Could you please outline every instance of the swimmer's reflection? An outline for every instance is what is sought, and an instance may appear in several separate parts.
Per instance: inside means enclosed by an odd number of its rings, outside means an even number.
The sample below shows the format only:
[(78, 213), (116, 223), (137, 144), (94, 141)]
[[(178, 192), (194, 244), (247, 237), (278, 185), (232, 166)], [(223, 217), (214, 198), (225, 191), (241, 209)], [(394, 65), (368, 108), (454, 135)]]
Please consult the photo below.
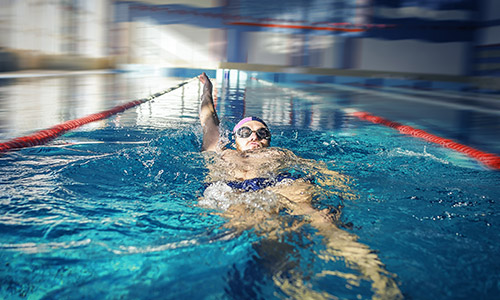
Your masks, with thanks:
[[(302, 299), (330, 299), (336, 296), (315, 289), (310, 283), (312, 278), (335, 276), (345, 279), (350, 285), (358, 285), (361, 278), (370, 281), (374, 299), (398, 299), (402, 297), (392, 275), (387, 272), (375, 253), (365, 245), (358, 242), (356, 236), (340, 228), (340, 207), (320, 210), (313, 207), (312, 202), (320, 197), (354, 198), (350, 191), (347, 177), (330, 170), (323, 164), (298, 157), (288, 150), (270, 147), (271, 134), (266, 123), (257, 117), (248, 117), (241, 120), (233, 129), (236, 149), (224, 149), (219, 134), (219, 120), (212, 100), (212, 84), (204, 72), (200, 77), (200, 81), (204, 84), (200, 112), (200, 119), (203, 130), (202, 150), (206, 153), (207, 166), (209, 173), (207, 180), (208, 186), (199, 204), (219, 209), (221, 215), (228, 219), (226, 226), (240, 232), (250, 230), (262, 238), (253, 246), (256, 256), (250, 263), (249, 270), (257, 268), (264, 270), (267, 275), (282, 292), (284, 296)], [(348, 267), (357, 271), (349, 273), (337, 270), (322, 270), (318, 272), (302, 267), (301, 254), (319, 236), (323, 239), (324, 249), (318, 253), (314, 253), (314, 259), (320, 259), (328, 262), (342, 259)], [(256, 296), (255, 285), (250, 285), (247, 293), (244, 284), (238, 285), (240, 274), (235, 270), (228, 281), (228, 292), (238, 297), (249, 298)], [(299, 237), (300, 243), (290, 241), (290, 237)]]

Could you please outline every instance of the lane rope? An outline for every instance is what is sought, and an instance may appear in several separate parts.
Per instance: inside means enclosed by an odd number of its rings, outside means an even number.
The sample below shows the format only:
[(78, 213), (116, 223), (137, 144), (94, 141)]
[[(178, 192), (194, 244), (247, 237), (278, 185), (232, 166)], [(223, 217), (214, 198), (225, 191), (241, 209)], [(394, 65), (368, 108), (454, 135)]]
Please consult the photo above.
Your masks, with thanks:
[(267, 23), (245, 22), (229, 22), (228, 25), (250, 26), (259, 27), (277, 28), (296, 29), (302, 29), (322, 31), (328, 31), (351, 32), (363, 32), (367, 30), (362, 28), (350, 28), (332, 27), (304, 25), (279, 24), (271, 23)]
[(414, 128), (400, 123), (391, 121), (378, 116), (373, 115), (367, 112), (356, 111), (349, 114), (363, 120), (393, 128), (403, 134), (420, 138), (432, 143), (438, 144), (466, 155), (480, 162), (491, 169), (500, 170), (500, 157), (494, 154), (485, 152), (456, 142), (452, 140), (440, 137), (429, 133), (423, 130)]
[(13, 150), (42, 145), (60, 136), (69, 131), (77, 128), (86, 124), (100, 120), (102, 120), (131, 108), (150, 101), (172, 91), (177, 89), (198, 78), (199, 77), (193, 77), (169, 88), (151, 95), (149, 97), (131, 101), (104, 111), (96, 113), (80, 118), (64, 122), (47, 129), (39, 131), (29, 135), (12, 139), (12, 140), (6, 142), (0, 143), (0, 153), (7, 152)]

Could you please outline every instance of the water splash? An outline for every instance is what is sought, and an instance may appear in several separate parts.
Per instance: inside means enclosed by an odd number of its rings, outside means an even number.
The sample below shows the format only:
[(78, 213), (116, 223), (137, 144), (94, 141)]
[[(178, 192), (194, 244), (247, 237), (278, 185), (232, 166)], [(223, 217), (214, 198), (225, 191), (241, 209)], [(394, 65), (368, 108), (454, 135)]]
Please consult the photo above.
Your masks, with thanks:
[(264, 190), (256, 192), (242, 193), (235, 192), (232, 188), (222, 181), (213, 183), (207, 187), (204, 193), (204, 197), (199, 201), (199, 205), (208, 208), (222, 210), (226, 211), (229, 207), (237, 205), (243, 205), (251, 211), (259, 210), (270, 211), (276, 208), (279, 202), (277, 195), (270, 191)]

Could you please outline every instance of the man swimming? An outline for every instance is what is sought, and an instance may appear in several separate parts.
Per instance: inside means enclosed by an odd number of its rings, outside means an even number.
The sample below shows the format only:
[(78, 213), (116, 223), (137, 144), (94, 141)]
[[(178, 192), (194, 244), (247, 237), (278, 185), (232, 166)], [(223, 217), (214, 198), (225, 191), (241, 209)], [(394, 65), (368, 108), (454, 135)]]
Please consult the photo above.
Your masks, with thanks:
[(282, 149), (270, 147), (271, 133), (266, 123), (258, 117), (246, 117), (236, 124), (233, 130), (235, 138), (235, 149), (225, 149), (221, 143), (219, 129), (219, 119), (215, 110), (212, 94), (212, 83), (204, 72), (200, 77), (200, 81), (204, 84), (200, 112), (200, 119), (203, 131), (202, 151), (211, 151), (219, 154), (216, 165), (219, 170), (211, 169), (212, 181), (223, 180), (231, 187), (239, 191), (254, 191), (274, 186), (279, 183), (296, 180), (303, 184), (294, 184), (302, 188), (311, 183), (297, 175), (293, 175), (287, 172), (280, 172), (286, 167), (286, 161), (290, 160), (291, 153)]
[(267, 174), (271, 171), (267, 165), (269, 161), (275, 161), (283, 158), (284, 153), (275, 148), (269, 148), (271, 140), (271, 134), (268, 127), (264, 121), (256, 117), (248, 117), (241, 120), (233, 129), (236, 150), (232, 149), (226, 149), (221, 143), (219, 128), (220, 123), (214, 106), (212, 94), (212, 84), (204, 72), (199, 78), (204, 84), (202, 100), (200, 107), (200, 119), (203, 130), (203, 134), (202, 151), (212, 151), (220, 154), (223, 161), (231, 163), (231, 169), (228, 175), (230, 180), (246, 180), (258, 177)]
[[(266, 237), (268, 241), (259, 246), (259, 255), (273, 257), (272, 276), (274, 281), (284, 292), (297, 298), (312, 299), (329, 298), (305, 285), (300, 271), (285, 269), (282, 261), (274, 257), (286, 257), (285, 253), (279, 253), (280, 249), (289, 249), (289, 247), (281, 247), (283, 235), (287, 232), (298, 230), (308, 224), (315, 228), (319, 234), (323, 236), (326, 249), (320, 256), (323, 260), (334, 261), (341, 257), (350, 265), (355, 266), (366, 279), (370, 280), (375, 299), (401, 299), (401, 294), (396, 284), (377, 257), (369, 247), (358, 242), (356, 236), (337, 227), (338, 213), (332, 214), (327, 210), (318, 210), (313, 207), (312, 202), (316, 195), (327, 192), (319, 186), (334, 186), (342, 192), (343, 197), (350, 193), (345, 176), (330, 170), (316, 162), (299, 158), (290, 151), (270, 146), (271, 140), (271, 133), (267, 125), (262, 119), (255, 117), (247, 117), (238, 122), (232, 131), (235, 137), (235, 149), (227, 149), (223, 145), (219, 130), (220, 122), (215, 109), (212, 93), (212, 83), (204, 72), (199, 78), (203, 85), (199, 115), (203, 133), (202, 152), (216, 154), (207, 156), (208, 186), (203, 198), (212, 196), (220, 201), (229, 203), (217, 203), (214, 208), (223, 208), (221, 215), (228, 219), (227, 226), (239, 231), (253, 229), (255, 233)], [(330, 274), (352, 280), (357, 276), (324, 270), (317, 276), (326, 276)], [(314, 185), (310, 177), (298, 175), (292, 170), (298, 166), (317, 178)], [(290, 220), (282, 216), (282, 212), (289, 216), (298, 216), (297, 220)], [(221, 197), (225, 192), (228, 197)], [(257, 205), (253, 202), (262, 201)], [(286, 275), (289, 271), (293, 276)]]

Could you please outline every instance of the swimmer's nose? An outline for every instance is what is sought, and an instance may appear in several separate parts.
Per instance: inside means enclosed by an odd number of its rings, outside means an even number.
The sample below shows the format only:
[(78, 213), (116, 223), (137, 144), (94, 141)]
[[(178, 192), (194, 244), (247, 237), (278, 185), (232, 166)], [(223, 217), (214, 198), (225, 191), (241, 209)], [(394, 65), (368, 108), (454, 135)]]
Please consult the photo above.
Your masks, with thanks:
[(253, 141), (258, 140), (258, 136), (257, 136), (256, 132), (252, 132), (249, 138), (252, 142)]

